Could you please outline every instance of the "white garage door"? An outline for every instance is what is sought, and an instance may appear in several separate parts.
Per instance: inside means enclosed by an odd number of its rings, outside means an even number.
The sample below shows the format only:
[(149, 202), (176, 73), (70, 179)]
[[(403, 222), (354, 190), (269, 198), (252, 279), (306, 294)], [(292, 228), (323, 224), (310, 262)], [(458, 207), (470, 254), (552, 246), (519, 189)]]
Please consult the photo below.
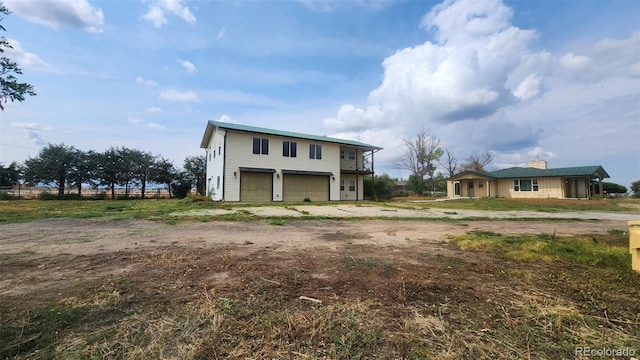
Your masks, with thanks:
[(329, 176), (321, 175), (311, 175), (283, 174), (283, 200), (287, 202), (301, 202), (307, 198), (313, 201), (329, 201)]
[(241, 185), (240, 194), (240, 198), (241, 202), (272, 202), (273, 177), (273, 173), (255, 172), (241, 172), (241, 176), (240, 181)]

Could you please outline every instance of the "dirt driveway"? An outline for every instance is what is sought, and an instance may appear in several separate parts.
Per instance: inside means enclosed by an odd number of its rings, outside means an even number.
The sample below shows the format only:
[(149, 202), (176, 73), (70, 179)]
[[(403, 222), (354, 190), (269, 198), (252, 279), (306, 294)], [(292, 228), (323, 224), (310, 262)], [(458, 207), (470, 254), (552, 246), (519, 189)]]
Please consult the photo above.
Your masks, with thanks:
[(117, 222), (91, 219), (75, 220), (47, 220), (0, 225), (0, 257), (2, 264), (0, 272), (0, 296), (5, 304), (13, 303), (22, 306), (26, 303), (50, 301), (85, 283), (115, 275), (131, 272), (144, 272), (143, 262), (136, 260), (137, 254), (159, 254), (178, 251), (212, 251), (221, 250), (234, 255), (251, 256), (265, 252), (315, 251), (336, 251), (347, 242), (354, 245), (377, 245), (381, 254), (389, 253), (390, 249), (436, 253), (450, 251), (444, 245), (448, 243), (450, 235), (458, 235), (475, 229), (503, 233), (554, 233), (561, 235), (584, 233), (604, 233), (612, 229), (625, 230), (627, 222), (618, 220), (585, 221), (472, 221), (464, 222), (383, 220), (291, 221), (282, 225), (270, 225), (267, 221), (251, 222), (228, 222), (182, 223), (176, 226), (150, 221), (133, 221)]

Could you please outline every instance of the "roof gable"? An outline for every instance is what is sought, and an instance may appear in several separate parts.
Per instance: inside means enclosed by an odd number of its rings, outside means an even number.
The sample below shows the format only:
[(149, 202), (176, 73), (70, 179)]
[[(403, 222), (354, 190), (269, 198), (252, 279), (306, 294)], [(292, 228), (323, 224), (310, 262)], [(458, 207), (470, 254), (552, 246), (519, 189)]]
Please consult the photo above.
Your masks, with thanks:
[(366, 150), (380, 150), (383, 148), (376, 146), (356, 141), (329, 137), (316, 135), (293, 132), (272, 129), (243, 125), (210, 120), (207, 125), (203, 139), (200, 147), (205, 148), (208, 144), (215, 128), (218, 128), (251, 133), (280, 136), (287, 138), (293, 138), (316, 141), (333, 143), (352, 146), (362, 148)]

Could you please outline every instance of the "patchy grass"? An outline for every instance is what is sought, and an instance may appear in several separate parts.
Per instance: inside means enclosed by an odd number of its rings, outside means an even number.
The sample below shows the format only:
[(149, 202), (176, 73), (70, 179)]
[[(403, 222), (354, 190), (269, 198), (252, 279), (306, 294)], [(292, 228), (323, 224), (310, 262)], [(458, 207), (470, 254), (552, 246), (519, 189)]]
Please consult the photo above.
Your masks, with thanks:
[[(128, 274), (106, 274), (84, 285), (69, 281), (67, 290), (46, 295), (47, 301), (35, 306), (26, 305), (21, 296), (4, 295), (0, 307), (0, 358), (131, 359), (179, 358), (184, 359), (261, 358), (359, 359), (382, 358), (413, 359), (549, 359), (572, 358), (576, 345), (594, 348), (630, 348), (640, 353), (640, 275), (631, 272), (624, 232), (617, 231), (574, 237), (561, 237), (550, 234), (507, 235), (485, 231), (475, 231), (438, 245), (447, 251), (442, 253), (421, 249), (395, 247), (391, 250), (374, 244), (350, 244), (350, 233), (317, 241), (331, 241), (334, 250), (238, 251), (237, 247), (220, 246), (212, 249), (193, 249), (178, 247), (158, 248), (152, 253), (113, 254), (113, 260), (130, 264)], [(19, 274), (19, 269), (32, 267), (28, 260), (14, 259), (1, 270)], [(98, 254), (84, 261), (103, 262), (105, 254)], [(300, 296), (319, 300), (310, 302)]]
[(449, 201), (405, 203), (407, 202), (394, 202), (392, 206), (415, 208), (436, 208), (455, 209), (478, 210), (505, 211), (536, 211), (552, 213), (566, 211), (589, 211), (628, 212), (632, 209), (638, 209), (639, 201), (635, 199), (618, 199), (586, 200), (558, 199), (514, 199), (492, 198), (479, 198), (475, 199), (460, 199)]

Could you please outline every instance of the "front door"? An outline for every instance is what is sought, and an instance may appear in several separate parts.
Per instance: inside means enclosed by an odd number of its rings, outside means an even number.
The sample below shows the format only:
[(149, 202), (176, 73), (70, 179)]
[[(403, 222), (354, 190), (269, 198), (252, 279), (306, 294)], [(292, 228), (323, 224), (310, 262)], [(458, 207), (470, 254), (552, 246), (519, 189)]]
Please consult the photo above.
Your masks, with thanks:
[(467, 195), (469, 197), (473, 197), (475, 196), (474, 191), (474, 181), (469, 181), (467, 182), (468, 186), (468, 190)]

